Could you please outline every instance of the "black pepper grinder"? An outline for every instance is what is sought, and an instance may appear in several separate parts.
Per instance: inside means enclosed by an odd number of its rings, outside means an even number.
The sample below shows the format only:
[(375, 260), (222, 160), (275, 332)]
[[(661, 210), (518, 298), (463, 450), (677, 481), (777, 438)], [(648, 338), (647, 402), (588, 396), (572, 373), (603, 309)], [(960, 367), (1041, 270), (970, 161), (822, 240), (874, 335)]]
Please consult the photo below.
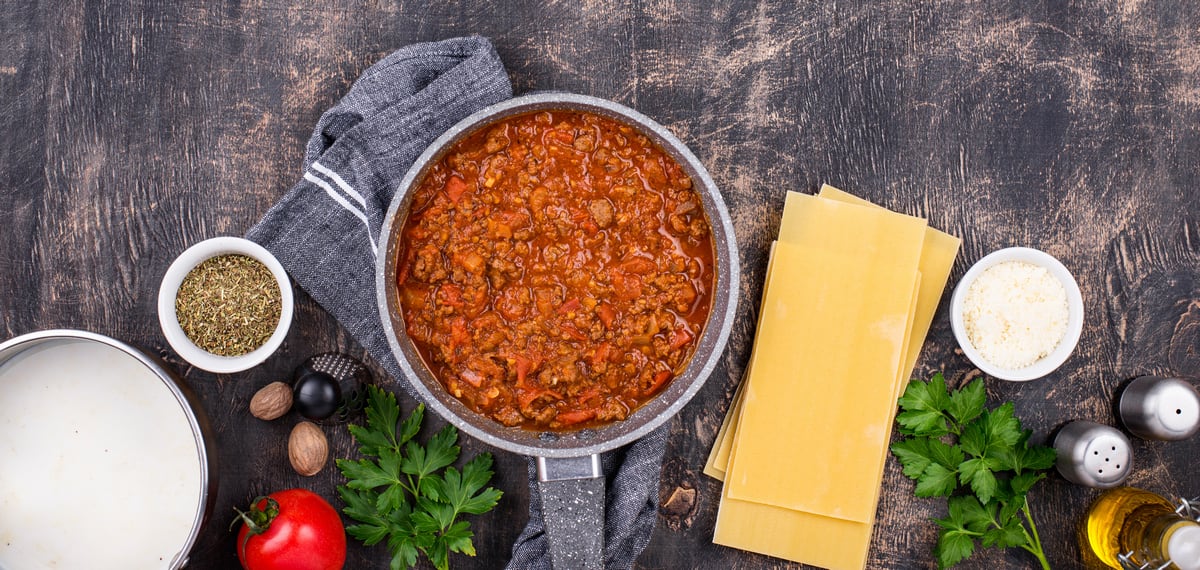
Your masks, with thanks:
[(372, 377), (367, 367), (357, 359), (341, 353), (329, 352), (312, 356), (295, 369), (293, 379), (294, 398), (298, 412), (321, 425), (344, 424), (364, 409), (367, 393), (365, 386), (372, 383)]

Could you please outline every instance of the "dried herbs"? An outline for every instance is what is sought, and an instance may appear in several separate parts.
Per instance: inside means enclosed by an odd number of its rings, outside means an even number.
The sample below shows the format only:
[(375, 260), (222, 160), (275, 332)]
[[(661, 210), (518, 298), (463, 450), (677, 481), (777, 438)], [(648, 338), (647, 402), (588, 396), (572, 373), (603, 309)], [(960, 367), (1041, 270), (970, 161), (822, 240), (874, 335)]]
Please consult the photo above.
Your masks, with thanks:
[(262, 263), (245, 255), (227, 254), (209, 258), (192, 269), (184, 279), (176, 297), (175, 305), (178, 322), (189, 339), (203, 350), (221, 356), (237, 356), (248, 353), (261, 346), (270, 338), (280, 321), (282, 310), (282, 298), (280, 289), (271, 271)]

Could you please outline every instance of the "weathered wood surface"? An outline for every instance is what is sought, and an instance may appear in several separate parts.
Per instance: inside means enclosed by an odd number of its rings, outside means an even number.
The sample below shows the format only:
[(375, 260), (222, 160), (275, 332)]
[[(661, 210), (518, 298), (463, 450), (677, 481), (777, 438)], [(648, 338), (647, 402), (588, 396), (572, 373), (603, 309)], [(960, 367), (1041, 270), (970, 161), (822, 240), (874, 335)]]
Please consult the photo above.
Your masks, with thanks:
[[(711, 544), (720, 486), (698, 473), (749, 353), (768, 244), (777, 230), (785, 190), (813, 191), (825, 181), (911, 214), (965, 238), (952, 285), (972, 261), (1001, 246), (1026, 245), (1050, 251), (1076, 273), (1088, 315), (1079, 349), (1062, 370), (1028, 385), (989, 381), (989, 401), (1011, 400), (1038, 438), (1072, 418), (1112, 423), (1113, 392), (1123, 379), (1150, 372), (1200, 376), (1200, 176), (1200, 14), (1190, 1), (778, 3), (732, 2), (289, 2), (30, 2), (3, 0), (0, 31), (0, 213), (0, 333), (6, 337), (52, 327), (82, 328), (114, 336), (164, 356), (201, 393), (218, 433), (222, 483), (215, 514), (193, 553), (193, 569), (235, 567), (227, 516), (256, 494), (299, 484), (334, 499), (335, 469), (306, 480), (291, 473), (284, 449), (290, 422), (261, 423), (245, 411), (255, 389), (285, 376), (308, 355), (332, 349), (363, 354), (322, 310), (301, 293), (294, 327), (282, 351), (252, 372), (218, 376), (189, 368), (168, 348), (155, 320), (156, 287), (172, 256), (205, 237), (242, 234), (294, 182), (312, 124), (366, 66), (403, 44), (467, 34), (490, 36), (507, 64), (517, 90), (561, 89), (610, 98), (637, 108), (673, 129), (707, 165), (731, 206), (743, 261), (743, 302), (724, 363), (695, 401), (674, 420), (661, 494), (694, 489), (694, 502), (664, 513), (640, 568), (799, 567)], [(869, 567), (929, 568), (942, 502), (912, 498), (912, 485), (889, 459)], [(496, 482), (507, 494), (498, 510), (475, 521), (478, 559), (454, 558), (455, 567), (499, 568), (526, 517), (525, 459), (499, 452)], [(1033, 492), (1034, 512), (1056, 568), (1078, 567), (1074, 527), (1095, 492), (1054, 478)], [(1129, 483), (1171, 494), (1200, 494), (1199, 440), (1169, 444), (1134, 441), (1136, 469)], [(978, 374), (955, 347), (943, 307), (923, 353), (919, 373), (942, 369), (956, 381)], [(1033, 560), (1017, 551), (978, 554), (965, 567), (1030, 568)], [(352, 546), (348, 568), (386, 567), (384, 550)], [(352, 449), (345, 434), (335, 433), (331, 444), (339, 457)]]

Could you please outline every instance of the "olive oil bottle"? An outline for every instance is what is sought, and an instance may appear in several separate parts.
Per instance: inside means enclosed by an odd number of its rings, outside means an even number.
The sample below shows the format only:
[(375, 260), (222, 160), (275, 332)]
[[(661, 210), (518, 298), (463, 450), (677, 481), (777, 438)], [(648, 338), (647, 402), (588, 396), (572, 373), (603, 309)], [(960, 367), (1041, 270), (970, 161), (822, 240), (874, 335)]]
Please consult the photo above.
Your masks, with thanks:
[(1188, 505), (1181, 509), (1165, 498), (1151, 492), (1128, 487), (1122, 487), (1106, 491), (1092, 504), (1079, 531), (1080, 546), (1086, 565), (1092, 569), (1200, 570), (1200, 524), (1193, 518), (1195, 514)]

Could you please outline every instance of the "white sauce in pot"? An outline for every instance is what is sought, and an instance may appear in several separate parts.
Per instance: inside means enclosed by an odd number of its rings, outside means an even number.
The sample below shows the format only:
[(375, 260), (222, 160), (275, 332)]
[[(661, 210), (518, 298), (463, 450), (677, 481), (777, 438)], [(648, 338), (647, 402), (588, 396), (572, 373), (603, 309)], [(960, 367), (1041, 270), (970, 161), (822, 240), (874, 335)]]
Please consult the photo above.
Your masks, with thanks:
[(199, 447), (183, 407), (161, 379), (135, 358), (115, 348), (96, 342), (58, 339), (29, 348), (0, 365), (0, 570), (52, 569), (123, 570), (169, 568), (186, 544), (202, 503), (202, 482)]

